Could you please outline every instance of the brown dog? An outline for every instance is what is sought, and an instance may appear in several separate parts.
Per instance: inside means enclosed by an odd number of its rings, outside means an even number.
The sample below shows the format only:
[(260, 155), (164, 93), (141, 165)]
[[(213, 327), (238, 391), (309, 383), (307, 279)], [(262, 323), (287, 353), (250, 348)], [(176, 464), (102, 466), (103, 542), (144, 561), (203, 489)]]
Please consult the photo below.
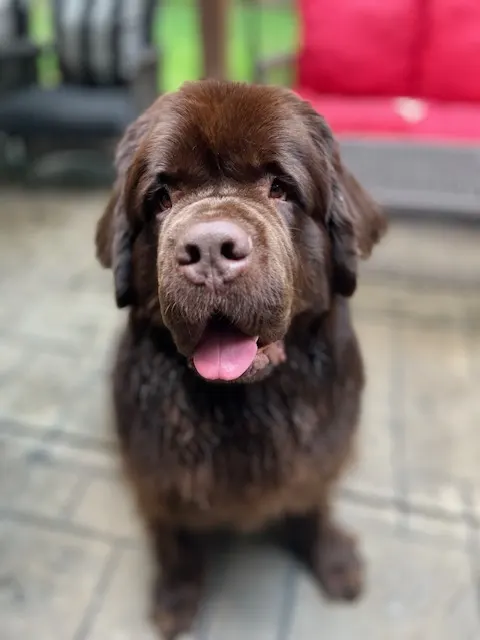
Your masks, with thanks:
[(350, 319), (348, 299), (356, 289), (358, 257), (367, 257), (387, 226), (378, 208), (340, 161), (338, 148), (324, 119), (287, 89), (204, 81), (185, 84), (179, 91), (159, 98), (127, 131), (118, 148), (116, 163), (118, 177), (108, 206), (96, 229), (97, 255), (103, 266), (113, 268), (117, 306), (130, 308), (128, 324), (119, 346), (112, 380), (117, 430), (126, 467), (152, 538), (159, 569), (154, 596), (154, 612), (158, 627), (169, 639), (191, 626), (199, 601), (202, 572), (203, 543), (207, 533), (223, 529), (246, 531), (281, 523), (330, 597), (353, 600), (361, 591), (361, 564), (352, 538), (332, 524), (331, 489), (351, 455), (359, 417), (363, 377), (362, 360)]

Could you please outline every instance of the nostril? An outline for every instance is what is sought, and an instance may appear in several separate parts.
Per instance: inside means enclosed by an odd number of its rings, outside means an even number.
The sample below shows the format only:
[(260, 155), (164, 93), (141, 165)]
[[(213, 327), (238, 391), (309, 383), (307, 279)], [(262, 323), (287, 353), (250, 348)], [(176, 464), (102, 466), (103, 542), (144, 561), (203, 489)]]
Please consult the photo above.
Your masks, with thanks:
[(232, 261), (241, 261), (248, 257), (252, 248), (251, 238), (246, 235), (238, 239), (228, 239), (221, 243), (220, 250), (221, 256), (227, 260)]
[(238, 249), (233, 241), (226, 241), (221, 246), (221, 255), (228, 260), (232, 260), (232, 261), (241, 259), (244, 257)]
[(186, 266), (196, 264), (201, 261), (201, 253), (200, 249), (197, 245), (188, 243), (184, 245), (182, 249), (177, 256), (179, 265)]
[(196, 245), (192, 244), (188, 244), (186, 247), (186, 251), (190, 259), (189, 264), (193, 264), (198, 263), (201, 259), (201, 253), (200, 248)]

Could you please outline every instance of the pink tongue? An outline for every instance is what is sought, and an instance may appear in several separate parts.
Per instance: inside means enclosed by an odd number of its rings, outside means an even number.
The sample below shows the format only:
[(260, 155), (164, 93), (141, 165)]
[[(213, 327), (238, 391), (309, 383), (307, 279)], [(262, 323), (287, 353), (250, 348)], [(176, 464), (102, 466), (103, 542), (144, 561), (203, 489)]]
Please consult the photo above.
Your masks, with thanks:
[(257, 353), (257, 339), (242, 334), (233, 330), (229, 331), (212, 331), (206, 333), (193, 355), (193, 362), (198, 373), (205, 379), (230, 381), (239, 378), (251, 365)]

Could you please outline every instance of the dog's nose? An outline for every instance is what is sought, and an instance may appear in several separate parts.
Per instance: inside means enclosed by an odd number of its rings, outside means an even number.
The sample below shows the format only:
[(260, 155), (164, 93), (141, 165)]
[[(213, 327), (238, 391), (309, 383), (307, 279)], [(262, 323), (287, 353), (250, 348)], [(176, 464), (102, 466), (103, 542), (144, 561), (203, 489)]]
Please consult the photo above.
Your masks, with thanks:
[(233, 280), (247, 268), (252, 248), (252, 239), (240, 226), (232, 222), (218, 220), (198, 223), (192, 226), (182, 237), (178, 243), (176, 253), (177, 262), (186, 277), (195, 284), (222, 284)]

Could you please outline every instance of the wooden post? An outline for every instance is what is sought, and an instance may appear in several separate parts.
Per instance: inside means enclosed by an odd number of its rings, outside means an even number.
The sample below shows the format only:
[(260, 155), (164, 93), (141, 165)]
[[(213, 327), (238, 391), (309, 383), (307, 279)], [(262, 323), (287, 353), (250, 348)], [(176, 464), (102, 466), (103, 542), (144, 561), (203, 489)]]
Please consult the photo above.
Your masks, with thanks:
[(198, 5), (200, 13), (200, 21), (202, 38), (203, 58), (203, 77), (222, 79), (226, 79), (228, 74), (227, 67), (227, 41), (229, 0), (198, 0)]

